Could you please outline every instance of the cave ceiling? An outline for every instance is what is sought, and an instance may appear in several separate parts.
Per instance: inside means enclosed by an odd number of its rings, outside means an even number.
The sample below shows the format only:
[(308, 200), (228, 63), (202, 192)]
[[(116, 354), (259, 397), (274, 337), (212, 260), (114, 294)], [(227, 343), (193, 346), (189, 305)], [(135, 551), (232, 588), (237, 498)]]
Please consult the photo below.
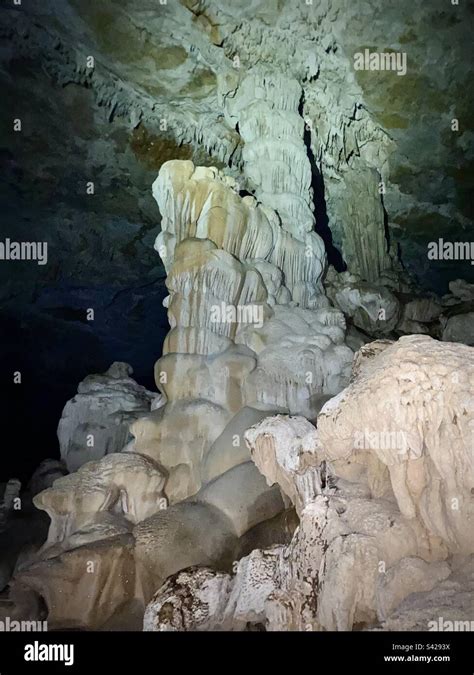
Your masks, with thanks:
[[(469, 72), (472, 4), (465, 2), (452, 13), (443, 1), (414, 4), (407, 0), (389, 4), (378, 0), (354, 3), (349, 0), (301, 2), (261, 0), (227, 2), (182, 0), (104, 0), (99, 3), (92, 0), (45, 0), (2, 11), (4, 42), (2, 71), (5, 93), (18, 105), (23, 99), (25, 117), (41, 108), (45, 126), (26, 130), (27, 144), (16, 151), (14, 138), (4, 151), (8, 171), (14, 172), (19, 153), (24, 152), (25, 190), (31, 190), (31, 199), (57, 207), (67, 202), (87, 211), (87, 201), (79, 205), (77, 184), (92, 177), (100, 184), (101, 198), (95, 201), (92, 218), (109, 217), (133, 222), (136, 230), (117, 248), (139, 253), (142, 261), (154, 254), (148, 248), (147, 231), (159, 226), (159, 215), (148, 188), (164, 160), (191, 157), (196, 163), (216, 165), (243, 179), (242, 189), (250, 189), (241, 175), (243, 141), (225, 109), (226, 98), (233, 96), (242, 73), (265, 67), (293, 75), (303, 87), (302, 114), (310, 130), (310, 149), (324, 180), (327, 213), (334, 242), (340, 248), (349, 212), (340, 205), (356, 197), (359, 177), (367, 170), (376, 171), (383, 186), (383, 199), (392, 246), (399, 247), (405, 268), (424, 285), (444, 293), (445, 282), (462, 274), (451, 264), (430, 265), (426, 257), (427, 242), (440, 238), (469, 240), (472, 236), (472, 154), (469, 112), (473, 106)], [(407, 73), (354, 71), (353, 54), (365, 50), (407, 52)], [(82, 266), (89, 274), (102, 267), (92, 251)], [(452, 118), (459, 119), (459, 132), (451, 131)], [(465, 278), (473, 271), (464, 267)], [(350, 211), (364, 206), (351, 204)]]

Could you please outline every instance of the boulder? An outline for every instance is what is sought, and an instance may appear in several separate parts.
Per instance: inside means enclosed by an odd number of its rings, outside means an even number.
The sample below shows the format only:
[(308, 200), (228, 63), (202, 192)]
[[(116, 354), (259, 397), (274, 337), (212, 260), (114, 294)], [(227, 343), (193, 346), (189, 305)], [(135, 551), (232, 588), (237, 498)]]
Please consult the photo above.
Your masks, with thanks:
[(97, 460), (108, 454), (120, 452), (129, 440), (129, 424), (142, 414), (148, 412), (157, 395), (136, 383), (130, 376), (134, 370), (128, 364), (116, 362), (102, 375), (91, 375), (79, 384), (76, 396), (67, 403), (58, 426), (58, 435), (61, 457), (70, 472), (75, 471), (90, 460)]

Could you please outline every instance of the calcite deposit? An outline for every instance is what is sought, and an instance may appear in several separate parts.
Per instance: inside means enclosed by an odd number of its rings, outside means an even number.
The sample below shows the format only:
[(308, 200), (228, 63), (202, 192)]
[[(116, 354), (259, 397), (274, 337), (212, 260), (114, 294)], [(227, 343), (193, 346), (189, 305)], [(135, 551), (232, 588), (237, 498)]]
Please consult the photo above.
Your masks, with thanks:
[[(472, 348), (415, 334), (394, 340), (400, 321), (427, 324), (442, 320), (443, 306), (430, 298), (411, 298), (402, 305), (404, 286), (393, 272), (385, 271), (384, 284), (365, 281), (357, 274), (331, 272), (323, 283), (327, 263), (322, 241), (314, 232), (291, 228), (292, 218), (301, 218), (307, 181), (289, 181), (289, 164), (282, 172), (282, 182), (298, 196), (284, 215), (266, 205), (263, 184), (260, 204), (254, 197), (241, 196), (233, 179), (214, 167), (195, 167), (191, 161), (165, 162), (152, 188), (164, 219), (155, 247), (167, 267), (167, 308), (170, 330), (154, 370), (158, 396), (133, 382), (127, 364), (114, 364), (105, 375), (87, 378), (65, 410), (58, 431), (66, 463), (71, 472), (34, 497), (36, 507), (47, 512), (52, 522), (43, 548), (19, 563), (11, 585), (20, 610), (39, 595), (47, 606), (50, 625), (99, 629), (126, 627), (149, 630), (320, 630), (385, 629), (413, 592), (432, 593), (455, 572), (455, 562), (473, 555), (473, 502), (474, 364)], [(253, 97), (279, 109), (264, 81), (260, 89), (254, 81), (246, 84)], [(289, 543), (284, 515), (294, 508), (300, 523)], [(248, 155), (249, 170), (258, 184), (255, 169), (267, 155)], [(264, 526), (272, 521), (277, 544), (269, 548)], [(266, 189), (284, 189), (271, 179)], [(251, 553), (242, 556), (251, 540)]]
[(279, 292), (284, 305), (293, 298), (298, 305), (315, 307), (327, 304), (317, 298), (322, 294), (321, 280), (326, 263), (326, 255), (322, 239), (311, 229), (313, 222), (309, 222), (310, 227), (303, 232), (288, 231), (275, 210), (263, 202), (260, 206), (254, 196), (240, 197), (235, 180), (219, 172), (213, 167), (195, 167), (191, 161), (170, 161), (163, 166), (153, 187), (153, 192), (162, 213), (162, 230), (154, 246), (160, 254), (168, 272), (175, 259), (175, 246), (184, 239), (195, 238), (210, 240), (220, 249), (229, 253), (243, 263), (254, 261), (271, 263), (274, 267), (266, 266), (269, 275), (282, 273), (286, 283)]
[[(467, 195), (469, 129), (464, 129), (469, 75), (461, 50), (469, 40), (469, 4), (390, 2), (246, 0), (115, 1), (44, 0), (39, 6), (5, 8), (0, 34), (6, 39), (5, 58), (13, 73), (0, 68), (6, 92), (21, 91), (21, 108), (45, 110), (41, 125), (25, 114), (22, 150), (0, 152), (11, 204), (29, 191), (41, 208), (40, 221), (55, 247), (53, 266), (25, 275), (24, 286), (7, 277), (0, 293), (23, 339), (25, 305), (37, 328), (28, 335), (29, 345), (41, 334), (44, 353), (26, 358), (22, 382), (31, 383), (41, 368), (43, 380), (61, 384), (60, 361), (75, 383), (51, 388), (49, 403), (64, 406), (57, 431), (60, 459), (44, 461), (23, 485), (12, 475), (0, 492), (0, 541), (8, 552), (0, 563), (0, 587), (19, 618), (46, 616), (51, 629), (178, 631), (348, 631), (431, 630), (433, 620), (468, 620), (473, 601), (474, 515), (474, 293), (470, 261), (431, 260), (426, 252), (440, 235), (468, 238), (470, 201)], [(355, 57), (368, 44), (409, 60), (404, 73), (354, 68)], [(23, 205), (20, 219), (12, 207), (6, 222), (21, 222), (22, 236), (37, 228), (35, 210)], [(33, 397), (37, 424), (31, 433), (49, 424)], [(49, 83), (40, 96), (34, 66)], [(49, 354), (49, 335), (62, 344)], [(28, 517), (34, 525), (33, 537), (24, 533)]]
[(132, 367), (124, 363), (115, 363), (102, 375), (91, 375), (78, 385), (78, 394), (66, 404), (58, 428), (58, 434), (61, 456), (69, 471), (75, 471), (88, 461), (99, 459), (107, 454), (120, 451), (129, 439), (128, 428), (131, 421), (141, 414), (150, 410), (152, 403), (159, 401), (159, 397), (136, 383), (131, 377), (133, 371)]
[(473, 599), (472, 585), (468, 580), (474, 552), (472, 488), (474, 484), (472, 445), (474, 426), (474, 351), (467, 346), (447, 345), (422, 336), (411, 336), (394, 343), (385, 341), (366, 347), (357, 360), (351, 384), (322, 408), (315, 426), (302, 417), (280, 415), (262, 420), (244, 433), (252, 458), (270, 485), (278, 484), (299, 513), (300, 524), (289, 545), (254, 551), (234, 565), (233, 574), (191, 568), (176, 575), (158, 590), (145, 613), (144, 630), (245, 630), (262, 627), (268, 630), (393, 630), (444, 630), (435, 624), (438, 611), (449, 619), (469, 620)]
[[(399, 321), (430, 324), (442, 319), (442, 306), (431, 298), (400, 301), (406, 289), (393, 272), (384, 272), (385, 285), (362, 280), (358, 274), (331, 272), (323, 285), (326, 263), (323, 243), (314, 232), (292, 229), (292, 218), (300, 218), (307, 180), (290, 182), (298, 208), (283, 215), (262, 201), (240, 194), (233, 178), (212, 167), (195, 167), (191, 161), (165, 162), (152, 188), (164, 219), (155, 247), (167, 267), (167, 308), (170, 330), (154, 370), (158, 396), (133, 382), (127, 364), (114, 364), (105, 375), (87, 378), (66, 408), (58, 431), (69, 473), (33, 498), (36, 507), (47, 512), (51, 520), (47, 541), (39, 551), (19, 563), (11, 587), (20, 608), (39, 595), (47, 605), (50, 625), (99, 629), (126, 627), (150, 630), (340, 630), (385, 628), (414, 591), (430, 594), (454, 572), (453, 561), (473, 555), (473, 501), (474, 365), (472, 348), (415, 334), (394, 340)], [(275, 89), (265, 90), (267, 79), (260, 90), (254, 80), (244, 86), (273, 110)], [(300, 523), (289, 542), (286, 521), (293, 508)], [(254, 179), (264, 153), (247, 160)], [(271, 521), (276, 543), (269, 550), (265, 528)], [(68, 603), (63, 602), (63, 579), (67, 579)], [(282, 173), (282, 186), (288, 180), (290, 163)], [(267, 189), (283, 189), (270, 180)]]
[[(154, 370), (161, 400), (133, 382), (126, 364), (114, 364), (105, 375), (89, 378), (79, 386), (78, 396), (67, 405), (58, 431), (70, 473), (34, 498), (36, 506), (49, 514), (51, 521), (48, 539), (32, 565), (20, 568), (16, 586), (30, 588), (46, 599), (51, 623), (101, 628), (109, 625), (118, 606), (128, 601), (119, 586), (108, 597), (109, 616), (93, 612), (99, 590), (84, 596), (79, 583), (66, 608), (50, 586), (57, 583), (58, 565), (81, 577), (88, 550), (109, 566), (117, 538), (126, 538), (128, 555), (120, 582), (138, 587), (136, 601), (144, 607), (155, 590), (169, 576), (190, 565), (229, 566), (248, 537), (264, 537), (261, 524), (278, 516), (291, 505), (278, 486), (269, 486), (254, 463), (244, 442), (244, 433), (255, 422), (274, 412), (301, 414), (314, 418), (326, 400), (348, 383), (354, 351), (345, 343), (346, 323), (342, 311), (329, 305), (321, 280), (326, 265), (323, 241), (313, 232), (291, 234), (276, 211), (239, 194), (231, 178), (212, 168), (195, 167), (190, 161), (170, 161), (162, 167), (153, 189), (163, 215), (163, 227), (156, 246), (168, 269), (166, 305), (171, 329)], [(87, 438), (94, 439), (89, 452)], [(176, 550), (169, 542), (181, 542)]]
[(279, 223), (278, 214), (268, 207), (261, 207), (250, 197), (240, 197), (231, 179), (212, 168), (193, 167), (192, 162), (170, 161), (163, 166), (152, 190), (163, 214), (163, 229), (155, 245), (168, 268), (167, 287), (170, 294), (166, 301), (171, 330), (164, 343), (164, 354), (155, 366), (155, 381), (167, 398), (167, 405), (132, 424), (133, 450), (151, 456), (169, 471), (167, 493), (172, 503), (198, 492), (203, 484), (201, 467), (205, 467), (205, 475), (217, 475), (210, 462), (220, 462), (220, 456), (212, 447), (222, 433), (229, 436), (228, 425), (241, 437), (248, 423), (248, 414), (243, 415), (238, 427), (233, 420), (245, 408), (254, 411), (286, 411), (314, 416), (327, 396), (340, 390), (348, 380), (353, 351), (345, 344), (346, 323), (342, 312), (330, 306), (320, 282), (325, 262), (322, 241), (309, 257), (304, 245), (295, 237), (289, 237), (295, 249), (282, 244), (282, 237), (290, 236)]

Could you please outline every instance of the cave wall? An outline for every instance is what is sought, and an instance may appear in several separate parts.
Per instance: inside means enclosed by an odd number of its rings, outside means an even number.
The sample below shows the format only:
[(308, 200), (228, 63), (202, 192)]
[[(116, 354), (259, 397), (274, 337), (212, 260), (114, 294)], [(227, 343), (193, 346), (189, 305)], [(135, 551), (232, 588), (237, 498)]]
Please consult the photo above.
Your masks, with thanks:
[[(160, 229), (160, 214), (148, 190), (162, 164), (169, 159), (192, 159), (196, 165), (225, 167), (245, 192), (259, 190), (246, 171), (246, 122), (231, 112), (232, 105), (245, 91), (245, 76), (255, 68), (285, 72), (303, 87), (297, 113), (304, 122), (303, 137), (312, 172), (312, 201), (317, 231), (333, 248), (327, 256), (372, 282), (388, 266), (411, 275), (417, 286), (443, 293), (452, 278), (474, 279), (474, 267), (463, 261), (428, 261), (426, 244), (436, 238), (472, 240), (472, 199), (468, 188), (473, 171), (468, 112), (473, 101), (469, 83), (471, 2), (449, 7), (441, 0), (415, 7), (407, 0), (388, 7), (385, 2), (355, 3), (347, 1), (298, 3), (273, 0), (227, 3), (214, 0), (154, 2), (71, 0), (59, 3), (47, 0), (2, 7), (1, 35), (5, 39), (0, 72), (5, 102), (0, 113), (3, 221), (6, 233), (17, 239), (47, 239), (50, 261), (45, 267), (20, 263), (1, 263), (2, 326), (6, 337), (2, 354), (7, 416), (28, 432), (23, 441), (32, 448), (37, 430), (42, 441), (40, 457), (56, 453), (55, 424), (63, 405), (85, 374), (105, 370), (114, 359), (132, 363), (138, 380), (150, 387), (152, 366), (166, 331), (164, 269), (151, 245)], [(365, 48), (408, 52), (408, 73), (402, 77), (390, 72), (356, 72), (352, 63), (354, 53)], [(12, 362), (26, 375), (21, 389), (10, 382)], [(12, 119), (22, 117), (22, 133), (12, 132)], [(95, 321), (87, 321), (86, 308), (95, 309)], [(86, 194), (88, 181), (94, 181), (95, 195)], [(451, 131), (451, 119), (459, 118), (459, 131)], [(30, 460), (19, 471), (29, 473)]]

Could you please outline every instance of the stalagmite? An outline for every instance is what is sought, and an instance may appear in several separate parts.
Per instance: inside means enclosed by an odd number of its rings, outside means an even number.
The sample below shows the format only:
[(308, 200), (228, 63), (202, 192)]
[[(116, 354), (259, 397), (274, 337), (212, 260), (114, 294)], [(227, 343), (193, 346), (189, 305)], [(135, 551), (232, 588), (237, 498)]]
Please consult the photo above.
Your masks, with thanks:
[[(433, 620), (433, 606), (445, 607), (450, 622), (456, 610), (464, 617), (473, 592), (466, 580), (473, 554), (471, 493), (474, 480), (472, 461), (473, 402), (473, 350), (466, 346), (444, 344), (422, 336), (410, 336), (395, 342), (383, 340), (367, 345), (357, 354), (350, 385), (326, 403), (317, 418), (317, 429), (305, 418), (281, 415), (263, 419), (244, 433), (252, 458), (270, 485), (278, 484), (299, 513), (300, 523), (289, 545), (257, 551), (234, 566), (234, 575), (187, 570), (159, 590), (145, 612), (145, 630), (208, 630), (217, 625), (228, 630), (244, 630), (255, 623), (269, 630), (350, 630), (357, 626), (365, 630), (413, 629), (414, 624), (426, 631)], [(164, 603), (172, 602), (172, 610), (166, 615), (163, 610)], [(188, 610), (183, 620), (182, 609), (184, 602)]]
[[(155, 381), (162, 395), (157, 406), (149, 393), (133, 383), (124, 367), (114, 366), (105, 376), (88, 381), (78, 392), (88, 404), (104, 400), (101, 410), (102, 441), (99, 455), (114, 452), (59, 480), (35, 498), (36, 506), (47, 511), (52, 519), (47, 543), (33, 565), (19, 569), (16, 585), (32, 589), (46, 598), (52, 622), (94, 627), (109, 626), (117, 602), (129, 602), (120, 589), (109, 594), (109, 611), (94, 613), (95, 594), (85, 598), (71, 595), (69, 607), (57, 606), (59, 599), (48, 585), (57, 579), (49, 574), (52, 561), (70, 570), (69, 575), (79, 574), (81, 556), (89, 554), (109, 567), (116, 540), (123, 538), (129, 551), (123, 578), (137, 589), (136, 602), (143, 607), (167, 577), (190, 565), (229, 565), (249, 535), (258, 543), (258, 526), (284, 512), (285, 504), (278, 486), (268, 486), (250, 457), (243, 435), (248, 427), (268, 414), (287, 411), (315, 416), (326, 399), (348, 383), (353, 352), (345, 343), (346, 324), (341, 311), (330, 307), (321, 283), (325, 263), (324, 244), (314, 232), (305, 233), (302, 241), (282, 227), (277, 213), (247, 197), (240, 197), (231, 178), (212, 168), (195, 167), (190, 161), (164, 163), (153, 189), (163, 215), (162, 231), (155, 246), (166, 264), (170, 331), (155, 369)], [(112, 435), (109, 418), (119, 418), (120, 438)], [(67, 430), (84, 427), (67, 423), (67, 414), (61, 424), (64, 438)], [(290, 354), (296, 358), (291, 369), (285, 365)], [(141, 410), (133, 397), (144, 399)], [(131, 408), (125, 420), (122, 410)], [(140, 496), (135, 489), (143, 483)]]
[(154, 246), (162, 258), (168, 273), (173, 263), (177, 244), (184, 239), (192, 238), (207, 239), (242, 262), (256, 259), (273, 263), (283, 274), (290, 293), (301, 284), (307, 285), (309, 298), (313, 304), (319, 301), (312, 297), (323, 294), (321, 282), (326, 262), (324, 245), (320, 237), (309, 229), (299, 236), (284, 229), (276, 212), (270, 206), (260, 205), (251, 197), (241, 198), (236, 190), (236, 182), (213, 167), (195, 167), (191, 161), (175, 161), (164, 163), (153, 186), (153, 193), (163, 215), (161, 231)]
[(104, 375), (91, 375), (79, 384), (76, 396), (67, 403), (58, 426), (58, 436), (62, 458), (69, 471), (75, 471), (88, 461), (98, 459), (110, 453), (119, 452), (129, 439), (129, 423), (141, 414), (150, 410), (150, 406), (156, 398), (156, 394), (137, 384), (131, 377), (133, 370), (128, 364), (114, 362)]
[[(474, 556), (474, 282), (465, 160), (472, 134), (465, 126), (466, 59), (461, 52), (470, 39), (467, 2), (447, 13), (447, 2), (415, 3), (408, 21), (396, 3), (343, 0), (195, 0), (132, 2), (71, 0), (25, 3), (15, 0), (2, 9), (2, 83), (6, 102), (18, 98), (6, 144), (0, 151), (7, 232), (0, 256), (6, 283), (0, 284), (0, 301), (11, 335), (4, 340), (9, 389), (6, 405), (20, 400), (20, 415), (7, 426), (16, 436), (26, 428), (26, 454), (5, 451), (8, 464), (0, 498), (0, 616), (47, 619), (49, 629), (180, 631), (321, 631), (458, 630), (457, 621), (472, 623)], [(156, 393), (138, 384), (128, 363), (116, 361), (103, 373), (86, 376), (68, 401), (82, 375), (118, 358), (133, 363), (139, 380), (154, 376)], [(66, 402), (57, 431), (59, 447), (51, 446), (49, 413)], [(56, 459), (28, 465), (39, 447)]]

